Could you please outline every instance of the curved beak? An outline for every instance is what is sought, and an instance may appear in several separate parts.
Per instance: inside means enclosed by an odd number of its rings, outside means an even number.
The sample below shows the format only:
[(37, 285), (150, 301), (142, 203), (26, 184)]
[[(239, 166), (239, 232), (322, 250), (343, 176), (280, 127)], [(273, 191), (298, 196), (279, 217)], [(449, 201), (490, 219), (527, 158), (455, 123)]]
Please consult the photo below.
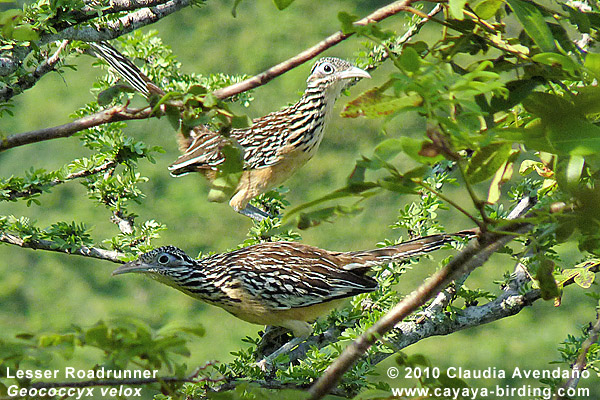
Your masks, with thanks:
[(138, 260), (136, 260), (125, 264), (119, 267), (112, 272), (112, 276), (120, 275), (127, 273), (139, 273), (148, 272), (150, 265), (144, 263)]
[(339, 73), (339, 77), (342, 79), (359, 78), (371, 78), (370, 74), (367, 72), (357, 67), (353, 67), (345, 71), (343, 71)]

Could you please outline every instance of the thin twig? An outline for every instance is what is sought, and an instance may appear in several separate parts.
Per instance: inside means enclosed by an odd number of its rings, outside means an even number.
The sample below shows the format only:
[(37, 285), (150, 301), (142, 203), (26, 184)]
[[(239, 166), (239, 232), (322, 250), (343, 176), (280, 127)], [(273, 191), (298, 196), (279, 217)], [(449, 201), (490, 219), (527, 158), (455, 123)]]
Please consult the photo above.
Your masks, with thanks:
[(444, 201), (448, 203), (458, 211), (466, 216), (474, 222), (479, 228), (483, 230), (485, 226), (482, 222), (469, 213), (457, 203), (450, 199), (446, 196), (421, 180), (414, 180), (414, 182), (433, 194), (439, 197)]
[[(56, 65), (61, 60), (60, 56), (61, 52), (65, 49), (68, 43), (68, 40), (63, 40), (54, 54), (48, 58), (42, 63), (32, 72), (23, 76), (19, 77), (16, 83), (4, 87), (0, 89), (0, 101), (6, 101), (12, 97), (19, 94), (28, 89), (34, 86), (41, 77), (49, 72), (53, 71)], [(10, 72), (10, 69), (6, 70)]]
[(82, 256), (105, 260), (117, 263), (123, 263), (122, 259), (125, 257), (125, 254), (115, 251), (92, 247), (83, 246), (70, 250), (58, 248), (56, 243), (48, 240), (39, 239), (33, 240), (25, 240), (22, 238), (10, 233), (0, 231), (0, 242), (18, 246), (24, 248), (29, 248), (35, 250), (43, 250)]
[(87, 177), (102, 172), (115, 167), (116, 165), (116, 160), (111, 160), (89, 170), (84, 170), (69, 174), (62, 179), (56, 179), (51, 181), (46, 184), (21, 191), (13, 191), (9, 192), (8, 197), (9, 200), (14, 200), (18, 198), (31, 196), (35, 194), (40, 193), (47, 189), (72, 180)]
[[(563, 387), (565, 389), (563, 393), (567, 393), (567, 389), (575, 389), (578, 385), (581, 373), (584, 371), (587, 365), (587, 355), (590, 347), (598, 342), (600, 331), (600, 312), (597, 311), (597, 318), (595, 323), (589, 332), (589, 335), (582, 344), (576, 361), (572, 367), (573, 372), (570, 377), (566, 382)], [(568, 397), (557, 395), (557, 400), (564, 400)]]
[(54, 139), (68, 137), (82, 130), (111, 122), (139, 119), (148, 119), (151, 115), (151, 111), (149, 108), (139, 109), (128, 109), (124, 106), (119, 105), (78, 119), (69, 123), (54, 127), (48, 128), (12, 135), (2, 139), (0, 142), (0, 152), (12, 148), (38, 142)]

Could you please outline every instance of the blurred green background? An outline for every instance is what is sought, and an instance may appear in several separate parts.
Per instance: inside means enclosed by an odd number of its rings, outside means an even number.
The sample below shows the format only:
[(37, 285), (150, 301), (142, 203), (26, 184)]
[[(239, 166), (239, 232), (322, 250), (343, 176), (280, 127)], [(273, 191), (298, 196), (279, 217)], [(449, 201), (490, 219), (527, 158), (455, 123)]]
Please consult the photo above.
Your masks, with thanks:
[[(0, 330), (5, 338), (17, 333), (59, 331), (73, 323), (84, 326), (121, 316), (136, 316), (154, 326), (201, 323), (206, 329), (206, 336), (193, 342), (189, 366), (201, 365), (208, 360), (231, 361), (230, 352), (244, 346), (240, 339), (263, 329), (236, 319), (223, 311), (194, 300), (170, 288), (138, 276), (110, 277), (116, 264), (1, 245), (0, 250)], [(232, 1), (210, 1), (203, 7), (183, 10), (148, 28), (157, 31), (181, 62), (184, 72), (254, 74), (292, 56), (339, 29), (337, 14), (341, 10), (363, 16), (388, 2), (384, 1), (335, 0), (325, 1), (298, 0), (282, 13), (269, 0), (242, 1), (235, 19), (231, 14)], [(593, 301), (579, 290), (567, 289), (560, 308), (541, 300), (515, 317), (445, 337), (430, 338), (406, 350), (409, 354), (423, 353), (441, 368), (453, 366), (471, 369), (554, 368), (548, 362), (558, 359), (557, 345), (569, 334), (578, 334), (579, 326), (593, 319)], [(201, 251), (226, 251), (244, 240), (252, 222), (232, 211), (228, 205), (206, 202), (207, 186), (201, 176), (191, 175), (176, 179), (169, 176), (166, 168), (178, 155), (173, 131), (166, 119), (130, 122), (127, 133), (152, 145), (161, 145), (167, 153), (156, 155), (157, 164), (140, 163), (140, 172), (151, 179), (143, 187), (147, 196), (143, 205), (130, 208), (139, 215), (137, 222), (154, 219), (168, 226), (154, 245), (173, 244), (194, 255)], [(334, 116), (317, 156), (285, 184), (290, 190), (287, 197), (294, 207), (343, 186), (358, 157), (371, 154), (373, 147), (387, 136), (422, 135), (424, 124), (413, 114), (391, 121), (347, 120)], [(15, 117), (4, 116), (0, 123), (0, 132), (6, 135), (68, 123), (70, 114), (93, 98), (90, 89), (100, 70), (91, 66), (93, 59), (85, 55), (69, 60), (78, 70), (48, 74), (33, 88), (15, 99)], [(363, 214), (301, 232), (304, 243), (334, 250), (355, 250), (371, 248), (385, 238), (393, 240), (407, 233), (391, 229), (399, 209), (417, 198), (386, 194), (365, 202)], [(51, 194), (42, 196), (42, 206), (27, 207), (22, 203), (1, 204), (1, 215), (30, 216), (41, 228), (60, 220), (82, 222), (91, 227), (97, 241), (115, 234), (118, 228), (108, 221), (111, 213), (88, 200), (84, 188), (76, 181), (57, 187)], [(3, 176), (22, 175), (31, 166), (50, 170), (89, 153), (75, 137), (24, 146), (0, 154), (0, 170)], [(297, 100), (304, 88), (310, 65), (304, 65), (254, 91), (255, 100), (247, 111), (238, 106), (236, 110), (255, 118)], [(492, 282), (514, 266), (507, 256), (498, 255), (466, 281), (469, 287), (499, 292)], [(407, 294), (436, 269), (436, 262), (425, 261), (406, 275), (398, 290)], [(351, 38), (323, 54), (353, 59), (363, 39)], [(471, 227), (470, 221), (451, 211), (440, 211), (448, 232)], [(371, 81), (364, 81), (351, 89), (352, 98), (367, 88), (384, 83), (388, 70), (385, 66), (375, 71)], [(91, 369), (98, 360), (93, 352), (80, 355), (66, 364)], [(405, 19), (397, 16), (384, 24), (402, 33)], [(419, 35), (424, 40), (439, 35), (438, 26), (430, 26)], [(462, 204), (469, 205), (461, 191), (448, 193)], [(394, 363), (391, 359), (380, 366), (381, 378), (385, 380), (385, 368)], [(335, 108), (339, 111), (350, 98), (342, 97)], [(563, 249), (574, 259), (578, 257), (577, 249)], [(496, 382), (471, 382), (476, 388)], [(447, 254), (434, 256), (437, 262)], [(410, 162), (400, 158), (398, 164)]]

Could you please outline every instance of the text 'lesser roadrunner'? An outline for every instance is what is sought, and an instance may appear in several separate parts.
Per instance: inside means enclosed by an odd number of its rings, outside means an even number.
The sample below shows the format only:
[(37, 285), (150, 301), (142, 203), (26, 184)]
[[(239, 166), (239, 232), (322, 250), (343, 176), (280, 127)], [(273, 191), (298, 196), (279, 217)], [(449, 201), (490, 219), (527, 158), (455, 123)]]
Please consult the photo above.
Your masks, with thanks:
[[(371, 78), (369, 74), (346, 61), (337, 58), (327, 57), (319, 60), (315, 63), (307, 80), (307, 89), (297, 103), (253, 120), (253, 125), (248, 128), (231, 130), (230, 135), (243, 149), (244, 166), (242, 175), (234, 191), (229, 203), (236, 211), (258, 220), (263, 219), (269, 215), (263, 211), (248, 204), (251, 199), (281, 184), (314, 155), (320, 145), (327, 122), (331, 116), (334, 103), (341, 93), (352, 81), (362, 78)], [(231, 141), (216, 132), (210, 131), (204, 126), (194, 127), (192, 133), (182, 147), (183, 155), (168, 168), (173, 176), (178, 176), (193, 172), (201, 172), (211, 183), (216, 179), (218, 167), (226, 160), (220, 150)], [(124, 77), (135, 89), (148, 96), (152, 93), (165, 94), (129, 60), (105, 42), (90, 44), (96, 55), (104, 59)]]

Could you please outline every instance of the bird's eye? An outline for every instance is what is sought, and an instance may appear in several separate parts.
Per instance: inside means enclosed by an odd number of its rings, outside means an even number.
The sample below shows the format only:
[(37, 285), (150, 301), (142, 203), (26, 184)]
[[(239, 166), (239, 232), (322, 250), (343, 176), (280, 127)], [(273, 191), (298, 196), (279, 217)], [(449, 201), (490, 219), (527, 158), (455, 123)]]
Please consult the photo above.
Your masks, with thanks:
[(322, 68), (323, 72), (329, 74), (333, 72), (333, 66), (331, 64), (327, 63), (325, 64), (324, 64)]
[(169, 257), (167, 255), (163, 254), (158, 259), (158, 263), (164, 265), (168, 263), (169, 261)]

